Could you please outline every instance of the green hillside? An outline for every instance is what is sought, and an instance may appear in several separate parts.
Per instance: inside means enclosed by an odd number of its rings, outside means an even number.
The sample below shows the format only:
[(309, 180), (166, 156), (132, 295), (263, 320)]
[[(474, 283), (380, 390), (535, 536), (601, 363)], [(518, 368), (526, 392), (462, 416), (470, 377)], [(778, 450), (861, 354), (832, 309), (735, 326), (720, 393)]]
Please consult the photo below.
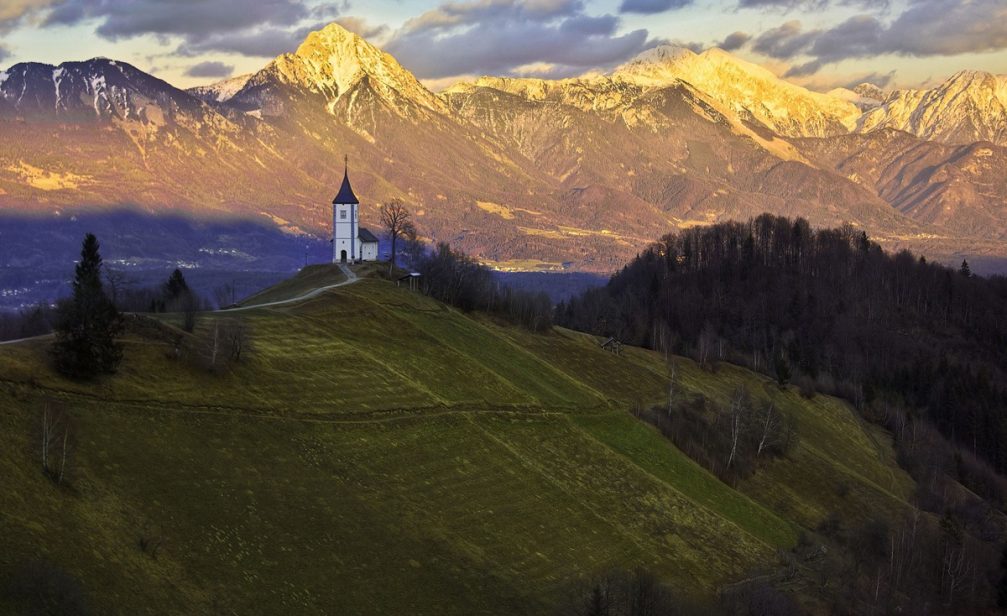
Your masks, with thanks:
[[(788, 457), (772, 462), (735, 490), (710, 475), (628, 411), (635, 404), (661, 401), (666, 394), (667, 372), (661, 355), (630, 348), (621, 357), (601, 349), (593, 337), (562, 329), (538, 335), (460, 312), (380, 279), (366, 278), (303, 302), (201, 317), (197, 335), (211, 333), (215, 320), (241, 317), (248, 324), (253, 348), (233, 370), (218, 375), (176, 356), (168, 337), (134, 326), (126, 340), (126, 356), (118, 375), (90, 385), (65, 381), (50, 369), (45, 339), (0, 347), (0, 578), (11, 579), (32, 560), (45, 559), (77, 580), (96, 613), (263, 613), (468, 614), (553, 613), (579, 585), (610, 570), (646, 567), (683, 595), (710, 601), (721, 586), (776, 566), (777, 551), (792, 548), (802, 527), (813, 528), (833, 512), (849, 520), (901, 511), (914, 485), (894, 462), (887, 436), (863, 425), (847, 404), (821, 395), (809, 401), (750, 372), (727, 365), (711, 374), (680, 358), (679, 388), (723, 402), (742, 383), (758, 398), (770, 398), (798, 424), (799, 444)], [(41, 473), (37, 429), (46, 399), (65, 407), (74, 417), (74, 441), (67, 484), (59, 488)], [(0, 611), (17, 609), (10, 598), (0, 600)], [(274, 301), (285, 293), (282, 287), (263, 295)], [(338, 282), (332, 272), (310, 275)], [(294, 296), (304, 285), (287, 283)]]

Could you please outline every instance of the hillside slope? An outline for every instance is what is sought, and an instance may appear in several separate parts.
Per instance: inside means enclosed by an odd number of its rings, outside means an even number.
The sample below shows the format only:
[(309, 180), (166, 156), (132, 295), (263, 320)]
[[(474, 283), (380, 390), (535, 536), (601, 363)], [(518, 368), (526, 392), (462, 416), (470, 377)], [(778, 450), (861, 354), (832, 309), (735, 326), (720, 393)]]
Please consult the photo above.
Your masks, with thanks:
[[(759, 400), (771, 399), (796, 422), (801, 437), (797, 448), (734, 489), (719, 481), (626, 411), (633, 405), (665, 397), (667, 371), (662, 356), (634, 348), (618, 356), (600, 349), (594, 337), (562, 329), (540, 336), (465, 314), (380, 280), (366, 279), (301, 303), (243, 312), (255, 350), (228, 374), (214, 375), (176, 356), (163, 330), (133, 327), (126, 341), (126, 357), (119, 374), (94, 385), (66, 382), (48, 368), (45, 340), (0, 347), (0, 471), (0, 579), (8, 579), (41, 557), (78, 581), (94, 611), (101, 613), (337, 613), (484, 614), (551, 613), (587, 580), (616, 568), (647, 567), (683, 596), (709, 601), (721, 586), (776, 566), (776, 551), (792, 548), (802, 526), (813, 528), (833, 512), (851, 523), (873, 515), (893, 517), (903, 510), (914, 485), (894, 463), (886, 436), (863, 427), (847, 404), (821, 395), (809, 401), (743, 369), (726, 366), (713, 375), (680, 358), (678, 379), (684, 395), (699, 393), (723, 403), (741, 383)], [(40, 472), (36, 431), (46, 399), (72, 413), (74, 432), (68, 484), (59, 489)], [(201, 331), (232, 314), (205, 315)], [(17, 607), (0, 592), (0, 612)]]

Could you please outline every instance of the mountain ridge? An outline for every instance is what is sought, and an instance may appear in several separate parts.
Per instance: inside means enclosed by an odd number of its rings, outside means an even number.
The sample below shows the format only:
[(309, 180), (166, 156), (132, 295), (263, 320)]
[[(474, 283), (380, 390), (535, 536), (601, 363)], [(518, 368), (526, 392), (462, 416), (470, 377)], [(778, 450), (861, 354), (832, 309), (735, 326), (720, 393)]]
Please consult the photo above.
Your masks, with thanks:
[[(1003, 224), (961, 225), (961, 218), (984, 194), (993, 201), (982, 218), (987, 222), (1007, 199), (1007, 189), (983, 177), (962, 207), (950, 195), (966, 194), (975, 160), (935, 146), (927, 154), (944, 173), (921, 175), (919, 190), (892, 191), (845, 169), (817, 140), (852, 148), (854, 143), (886, 144), (882, 121), (855, 140), (848, 123), (862, 109), (852, 100), (807, 91), (718, 49), (701, 53), (661, 46), (607, 74), (562, 80), (486, 77), (433, 93), (389, 55), (336, 23), (308, 36), (294, 53), (281, 55), (254, 74), (184, 91), (121, 62), (96, 60), (59, 67), (18, 64), (4, 72), (0, 82), (0, 132), (9, 137), (0, 148), (0, 207), (21, 211), (55, 211), (116, 206), (153, 212), (178, 210), (202, 217), (226, 213), (270, 221), (293, 233), (325, 234), (330, 221), (325, 209), (348, 153), (357, 190), (370, 204), (397, 197), (409, 202), (422, 235), (430, 241), (447, 241), (502, 269), (574, 269), (612, 271), (653, 237), (670, 229), (769, 212), (807, 217), (814, 224), (854, 223), (893, 247), (916, 247), (934, 255), (953, 255), (964, 249), (1000, 255), (1005, 232)], [(874, 146), (874, 164), (909, 170), (913, 163), (899, 152), (886, 153)], [(927, 186), (949, 186), (941, 207), (959, 208), (959, 216), (931, 216), (935, 192)], [(373, 224), (376, 207), (362, 209), (365, 221)], [(990, 161), (1001, 161), (1001, 146), (993, 144)], [(864, 100), (880, 92), (857, 87)]]

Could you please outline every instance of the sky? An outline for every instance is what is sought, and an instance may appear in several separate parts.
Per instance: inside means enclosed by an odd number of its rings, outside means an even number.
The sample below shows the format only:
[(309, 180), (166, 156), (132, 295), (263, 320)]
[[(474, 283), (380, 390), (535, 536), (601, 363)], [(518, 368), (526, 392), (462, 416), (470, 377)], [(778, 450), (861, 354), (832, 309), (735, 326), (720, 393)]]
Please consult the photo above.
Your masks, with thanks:
[(101, 56), (125, 61), (183, 88), (258, 70), (279, 54), (294, 51), (307, 33), (335, 20), (389, 52), (433, 89), (483, 74), (566, 77), (610, 69), (655, 45), (673, 43), (699, 50), (717, 46), (766, 67), (786, 79), (819, 90), (868, 82), (884, 87), (928, 87), (965, 68), (1007, 74), (1007, 0), (460, 0), (445, 2), (416, 0), (111, 0), (0, 0), (0, 68), (24, 61), (55, 63)]

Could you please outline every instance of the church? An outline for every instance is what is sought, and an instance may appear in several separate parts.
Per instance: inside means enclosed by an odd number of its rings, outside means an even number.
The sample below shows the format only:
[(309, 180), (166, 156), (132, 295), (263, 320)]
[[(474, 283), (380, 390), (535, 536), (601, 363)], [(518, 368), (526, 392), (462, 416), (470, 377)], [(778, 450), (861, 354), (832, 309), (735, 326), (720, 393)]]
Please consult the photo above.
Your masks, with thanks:
[(378, 238), (367, 229), (358, 225), (359, 201), (353, 191), (348, 178), (348, 164), (344, 170), (344, 176), (340, 190), (333, 200), (333, 263), (343, 263), (363, 261), (378, 261)]

